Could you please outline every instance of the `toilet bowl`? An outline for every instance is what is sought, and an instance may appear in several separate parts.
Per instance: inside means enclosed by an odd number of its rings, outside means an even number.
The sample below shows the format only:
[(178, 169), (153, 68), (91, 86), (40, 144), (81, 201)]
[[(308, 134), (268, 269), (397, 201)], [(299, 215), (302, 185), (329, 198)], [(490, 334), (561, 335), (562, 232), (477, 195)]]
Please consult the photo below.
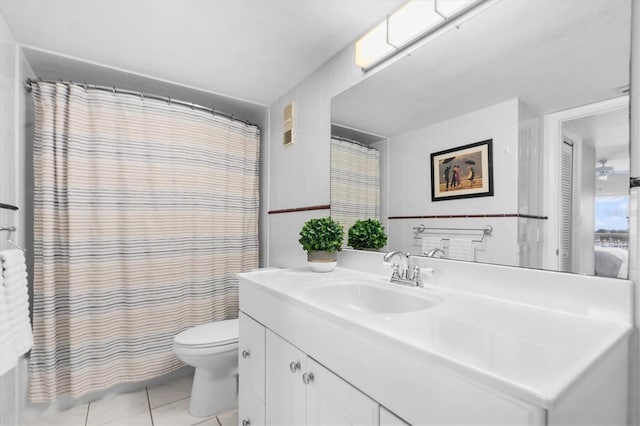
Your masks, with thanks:
[(174, 337), (173, 348), (177, 357), (187, 364), (195, 367), (195, 371), (190, 400), (189, 413), (194, 416), (202, 417), (211, 415), (237, 406), (238, 324), (238, 319), (233, 319), (208, 323), (187, 329)]

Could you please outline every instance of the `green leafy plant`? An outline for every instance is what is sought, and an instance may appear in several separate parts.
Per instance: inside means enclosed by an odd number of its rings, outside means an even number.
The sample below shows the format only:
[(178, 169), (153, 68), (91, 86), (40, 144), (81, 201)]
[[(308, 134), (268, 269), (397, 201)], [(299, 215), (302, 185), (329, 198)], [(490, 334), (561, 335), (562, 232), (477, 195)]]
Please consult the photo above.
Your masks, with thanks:
[(364, 220), (357, 220), (348, 232), (348, 245), (356, 249), (379, 249), (385, 246), (387, 238), (384, 228), (378, 219), (368, 219)]
[(344, 230), (341, 224), (335, 221), (330, 216), (322, 218), (316, 218), (308, 220), (301, 229), (299, 242), (307, 252), (314, 251), (341, 251), (342, 245), (344, 234)]

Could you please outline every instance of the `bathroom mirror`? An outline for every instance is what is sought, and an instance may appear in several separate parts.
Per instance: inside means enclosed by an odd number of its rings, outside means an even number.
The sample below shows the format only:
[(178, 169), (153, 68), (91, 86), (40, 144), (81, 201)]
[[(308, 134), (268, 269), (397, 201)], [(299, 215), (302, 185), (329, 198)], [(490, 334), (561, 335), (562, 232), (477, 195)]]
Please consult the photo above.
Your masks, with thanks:
[[(631, 0), (506, 0), (487, 2), (461, 24), (428, 38), (389, 65), (368, 71), (371, 75), (331, 100), (332, 135), (375, 147), (380, 154), (380, 196), (379, 215), (389, 234), (388, 248), (422, 254), (436, 243), (447, 250), (452, 242), (466, 246), (470, 241), (471, 255), (459, 259), (626, 278), (627, 260), (629, 157), (628, 102)], [(430, 155), (491, 139), (494, 196), (432, 201), (431, 181), (438, 178), (444, 189), (444, 176), (433, 176)], [(464, 185), (471, 166), (462, 158), (449, 160), (458, 167)]]

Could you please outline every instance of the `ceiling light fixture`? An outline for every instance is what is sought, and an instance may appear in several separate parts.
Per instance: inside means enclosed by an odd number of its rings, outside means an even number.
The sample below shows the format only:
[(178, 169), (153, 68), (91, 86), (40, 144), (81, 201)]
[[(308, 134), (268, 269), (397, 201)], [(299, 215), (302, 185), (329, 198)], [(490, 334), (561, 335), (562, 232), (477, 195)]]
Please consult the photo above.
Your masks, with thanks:
[(605, 166), (605, 165), (607, 161), (606, 159), (600, 159), (602, 160), (597, 160), (601, 163), (601, 167), (596, 167), (596, 175), (599, 180), (608, 180), (608, 176), (613, 173), (613, 167)]
[(356, 56), (355, 61), (365, 72), (407, 48), (456, 19), (466, 14), (486, 0), (411, 0), (399, 9), (357, 41), (355, 46)]

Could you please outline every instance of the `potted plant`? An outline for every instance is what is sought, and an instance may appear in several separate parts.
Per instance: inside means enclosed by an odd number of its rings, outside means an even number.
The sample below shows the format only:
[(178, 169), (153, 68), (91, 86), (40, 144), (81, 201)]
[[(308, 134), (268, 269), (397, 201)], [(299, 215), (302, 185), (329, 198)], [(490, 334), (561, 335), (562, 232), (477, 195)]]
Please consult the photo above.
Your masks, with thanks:
[(348, 245), (356, 249), (378, 250), (386, 245), (387, 241), (387, 236), (383, 227), (379, 220), (375, 219), (367, 219), (365, 220), (357, 220), (349, 230), (348, 233)]
[(299, 241), (304, 249), (308, 253), (307, 258), (312, 270), (316, 272), (327, 272), (332, 270), (335, 266), (337, 262), (337, 251), (341, 251), (344, 235), (344, 230), (341, 224), (335, 221), (329, 216), (328, 217), (309, 219), (303, 226), (300, 232), (300, 237)]

